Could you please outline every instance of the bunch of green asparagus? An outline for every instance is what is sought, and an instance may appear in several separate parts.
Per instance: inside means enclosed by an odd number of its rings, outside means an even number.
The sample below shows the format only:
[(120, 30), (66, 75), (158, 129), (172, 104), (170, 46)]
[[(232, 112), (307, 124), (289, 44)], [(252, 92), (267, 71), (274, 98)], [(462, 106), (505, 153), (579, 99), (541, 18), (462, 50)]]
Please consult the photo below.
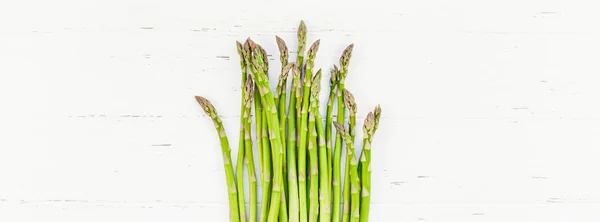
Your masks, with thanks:
[[(298, 31), (298, 55), (295, 62), (288, 62), (289, 58), (288, 48), (282, 38), (276, 37), (282, 67), (276, 90), (272, 91), (269, 85), (269, 69), (266, 51), (261, 46), (249, 39), (243, 44), (237, 41), (237, 48), (240, 59), (242, 79), (242, 95), (238, 152), (235, 168), (232, 162), (228, 140), (221, 120), (212, 104), (205, 97), (196, 96), (197, 101), (212, 120), (220, 138), (229, 196), (230, 221), (291, 222), (368, 221), (371, 191), (371, 145), (374, 134), (378, 127), (382, 109), (378, 106), (366, 116), (363, 129), (362, 153), (359, 160), (355, 154), (355, 131), (357, 107), (353, 96), (344, 85), (354, 44), (349, 45), (343, 52), (339, 61), (339, 68), (334, 65), (331, 71), (329, 99), (327, 103), (327, 111), (324, 123), (320, 111), (319, 97), (322, 74), (320, 69), (315, 72), (314, 63), (320, 41), (316, 41), (305, 51), (307, 30), (305, 24), (301, 21)], [(253, 144), (251, 133), (253, 105), (255, 126), (259, 173), (255, 172)], [(249, 186), (249, 206), (247, 211), (243, 179), (247, 179)], [(262, 194), (260, 209), (258, 208), (257, 175), (259, 175)], [(342, 177), (342, 150), (345, 144), (346, 159)], [(290, 71), (292, 73), (291, 84), (288, 95), (287, 84)], [(337, 101), (337, 119), (333, 121), (334, 105)], [(345, 113), (348, 109), (348, 123), (345, 122)], [(247, 178), (244, 178), (244, 165), (247, 170)]]

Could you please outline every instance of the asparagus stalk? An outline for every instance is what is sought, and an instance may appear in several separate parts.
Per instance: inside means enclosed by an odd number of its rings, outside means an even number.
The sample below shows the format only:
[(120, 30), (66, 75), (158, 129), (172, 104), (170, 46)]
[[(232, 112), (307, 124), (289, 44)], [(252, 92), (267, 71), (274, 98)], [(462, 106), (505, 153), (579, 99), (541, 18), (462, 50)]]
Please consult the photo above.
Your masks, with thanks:
[(254, 83), (251, 78), (248, 78), (245, 85), (244, 89), (245, 95), (244, 99), (245, 107), (243, 116), (246, 121), (243, 126), (244, 130), (244, 146), (246, 158), (245, 162), (248, 170), (249, 186), (250, 190), (249, 201), (249, 222), (256, 222), (257, 218), (257, 181), (256, 177), (252, 147), (251, 127), (252, 119), (250, 116), (251, 112), (252, 101), (254, 97)]
[[(356, 121), (356, 117), (357, 107), (353, 95), (345, 88), (343, 92), (344, 96), (344, 105), (348, 108), (349, 114), (349, 125), (348, 134), (350, 135), (350, 139), (354, 144), (354, 137), (355, 133), (354, 130)], [(353, 205), (357, 205), (360, 203), (351, 201), (351, 174), (351, 160), (347, 159), (345, 165), (344, 186), (343, 191), (343, 195), (344, 207), (348, 206), (352, 207)], [(342, 221), (350, 221), (350, 212), (344, 209), (342, 216)]]
[(204, 98), (199, 96), (195, 96), (196, 101), (200, 104), (204, 111), (212, 120), (214, 124), (215, 128), (218, 133), (220, 140), (223, 158), (226, 177), (227, 188), (229, 195), (230, 219), (231, 222), (239, 222), (240, 220), (238, 208), (237, 195), (238, 195), (237, 190), (235, 183), (234, 174), (232, 165), (230, 152), (231, 152), (226, 134), (221, 120), (218, 116), (216, 110), (212, 104), (208, 100)]
[(304, 93), (302, 102), (302, 106), (300, 128), (300, 134), (298, 152), (298, 166), (299, 196), (300, 218), (300, 222), (308, 222), (308, 217), (307, 195), (306, 186), (306, 149), (308, 126), (307, 126), (310, 91), (311, 87), (312, 69), (314, 65), (314, 60), (319, 46), (320, 40), (318, 40), (313, 43), (308, 52), (308, 59), (306, 64), (304, 82)]
[[(371, 158), (370, 154), (371, 148), (371, 139), (373, 136), (376, 127), (374, 126), (375, 118), (373, 112), (369, 112), (364, 122), (363, 129), (364, 138), (363, 139), (363, 146), (361, 158), (361, 174), (362, 188), (361, 195), (360, 218), (360, 222), (368, 222), (370, 203), (371, 178), (370, 177), (371, 173), (371, 169), (370, 164)], [(378, 105), (375, 110), (376, 113), (380, 114), (381, 110)], [(379, 118), (377, 117), (377, 123)]]
[[(280, 37), (276, 36), (276, 40), (280, 53), (281, 66), (282, 68), (277, 88), (276, 87), (275, 101), (278, 106), (278, 110), (280, 125), (280, 131), (284, 152), (284, 156), (286, 156), (286, 141), (285, 132), (286, 126), (285, 122), (286, 108), (286, 94), (287, 80), (288, 74), (291, 69), (294, 65), (293, 63), (288, 64), (288, 49), (284, 41)], [(283, 169), (284, 175), (286, 175), (286, 163), (287, 161), (284, 157), (283, 164), (284, 168)], [(284, 176), (284, 184), (288, 184), (286, 179)]]
[[(333, 175), (334, 177), (333, 182), (334, 196), (333, 210), (332, 221), (340, 221), (341, 186), (341, 175), (340, 171), (342, 146), (342, 142), (341, 138), (339, 134), (337, 134), (336, 137), (334, 153), (334, 160), (333, 162), (334, 166)], [(337, 96), (338, 111), (337, 118), (337, 122), (343, 124), (345, 115), (345, 109), (342, 97), (342, 93), (344, 89), (345, 83), (345, 79), (347, 75), (347, 71), (353, 48), (353, 43), (344, 50), (340, 59), (340, 69), (338, 77)], [(348, 206), (344, 204), (343, 211), (347, 213), (349, 210), (349, 204)]]
[[(246, 65), (244, 60), (240, 59), (240, 63), (242, 72), (242, 82), (241, 86), (242, 90), (242, 98), (240, 116), (240, 127), (238, 149), (238, 153), (236, 165), (236, 179), (238, 191), (238, 201), (240, 221), (245, 222), (247, 221), (246, 217), (244, 187), (244, 159), (245, 143), (244, 136), (245, 132), (244, 129), (244, 125), (247, 120), (244, 116), (245, 110), (245, 106), (246, 92), (245, 88), (246, 80)], [(242, 59), (244, 57), (243, 53), (243, 47), (240, 42), (236, 42), (238, 53)]]
[(297, 175), (296, 162), (296, 140), (297, 135), (296, 130), (296, 94), (299, 98), (301, 88), (300, 77), (300, 71), (297, 67), (293, 67), (293, 81), (290, 93), (289, 113), (287, 117), (288, 121), (288, 141), (287, 145), (288, 173), (288, 191), (289, 208), (288, 213), (290, 222), (299, 222), (299, 204)]
[(321, 172), (319, 180), (320, 181), (319, 190), (320, 207), (319, 216), (320, 222), (331, 222), (331, 181), (328, 172), (331, 168), (329, 164), (331, 155), (327, 156), (330, 154), (326, 148), (325, 133), (323, 125), (321, 116), (320, 116), (318, 104), (319, 104), (317, 99), (317, 108), (315, 109), (316, 125), (318, 136), (319, 163), (319, 171)]
[[(287, 78), (288, 74), (292, 67), (294, 67), (294, 63), (287, 64), (287, 56), (282, 56), (282, 66), (285, 60), (285, 67), (282, 68), (282, 72), (280, 76), (279, 81), (277, 88), (275, 101), (279, 101), (278, 106), (279, 104), (278, 114), (280, 123), (279, 127), (280, 135), (285, 135), (285, 124), (286, 116), (285, 118), (286, 92), (286, 88)], [(282, 199), (282, 203), (280, 207), (280, 222), (287, 222), (288, 218), (287, 205), (287, 201), (285, 201), (287, 197), (286, 191), (287, 191), (286, 187), (287, 181), (286, 177), (287, 175), (287, 162), (286, 158), (283, 158), (283, 177)], [(283, 48), (284, 46), (286, 51), (281, 54), (287, 54), (287, 47), (285, 47), (285, 43), (279, 43), (283, 40), (278, 39), (278, 44), (283, 44)], [(286, 157), (286, 146), (282, 146), (284, 151), (283, 156)], [(282, 144), (285, 144), (285, 136), (282, 136)], [(281, 51), (281, 45), (280, 48)]]
[(271, 181), (272, 175), (271, 162), (271, 144), (270, 146), (267, 130), (268, 132), (267, 115), (267, 111), (263, 109), (261, 113), (262, 119), (261, 127), (260, 131), (263, 151), (263, 161), (264, 167), (263, 165), (264, 172), (262, 184), (262, 190), (261, 209), (260, 222), (266, 222), (269, 210), (269, 203), (271, 192)]
[(359, 203), (360, 199), (359, 193), (360, 185), (360, 181), (359, 176), (357, 170), (357, 162), (355, 158), (354, 151), (354, 144), (349, 133), (345, 131), (344, 126), (336, 122), (332, 124), (334, 124), (338, 132), (346, 143), (347, 159), (350, 163), (350, 170), (351, 194), (352, 198), (351, 203), (352, 203), (351, 214), (350, 222), (358, 222), (360, 218), (360, 207)]
[[(310, 182), (310, 193), (309, 197), (310, 203), (309, 208), (309, 222), (316, 222), (319, 215), (319, 163), (317, 145), (317, 132), (315, 124), (316, 116), (318, 109), (318, 98), (320, 89), (321, 73), (320, 68), (312, 79), (311, 86), (310, 104), (309, 117), (309, 123), (308, 128), (310, 132), (309, 137), (308, 150), (309, 152), (311, 181)], [(326, 171), (322, 172), (325, 173)]]
[(261, 47), (253, 43), (254, 47), (253, 54), (253, 63), (252, 67), (255, 75), (252, 75), (253, 80), (257, 83), (261, 96), (261, 100), (265, 106), (265, 111), (267, 114), (267, 119), (269, 137), (271, 144), (274, 148), (272, 149), (276, 152), (273, 159), (273, 167), (274, 171), (273, 176), (273, 186), (271, 192), (272, 197), (270, 203), (270, 208), (267, 221), (269, 222), (273, 222), (277, 221), (280, 213), (281, 197), (283, 182), (282, 176), (283, 154), (280, 131), (279, 130), (279, 122), (277, 114), (277, 110), (273, 94), (270, 89), (266, 74), (267, 74), (266, 69), (267, 71), (265, 60), (266, 55)]
[[(331, 69), (330, 90), (329, 99), (327, 104), (327, 108), (325, 126), (325, 133), (327, 153), (328, 180), (329, 178), (330, 182), (328, 183), (332, 183), (332, 179), (333, 175), (332, 176), (333, 164), (333, 150), (332, 143), (333, 139), (332, 135), (333, 107), (334, 102), (337, 89), (339, 71), (336, 65)], [(329, 192), (330, 198), (329, 196), (330, 201), (332, 197), (332, 192)], [(328, 185), (331, 187), (331, 184)]]

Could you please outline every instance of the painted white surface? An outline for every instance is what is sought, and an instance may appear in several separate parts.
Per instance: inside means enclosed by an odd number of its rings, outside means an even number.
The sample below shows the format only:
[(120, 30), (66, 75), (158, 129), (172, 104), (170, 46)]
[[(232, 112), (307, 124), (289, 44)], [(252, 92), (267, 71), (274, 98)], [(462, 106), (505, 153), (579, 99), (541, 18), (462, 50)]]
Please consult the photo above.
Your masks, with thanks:
[(57, 1), (0, 1), (0, 131), (2, 138), (0, 152), (0, 221), (88, 222), (103, 221), (227, 221), (227, 206), (219, 144), (212, 125), (193, 99), (193, 95), (203, 95), (212, 100), (225, 122), (231, 145), (237, 144), (240, 75), (234, 41), (250, 36), (273, 55), (272, 70), (279, 70), (274, 34), (281, 36), (293, 50), (296, 46), (295, 33), (299, 20), (305, 19), (309, 30), (308, 41), (322, 40), (315, 66), (328, 70), (348, 43), (356, 43), (347, 83), (358, 101), (360, 119), (378, 103), (383, 106), (383, 118), (373, 146), (373, 196), (372, 221), (600, 221), (600, 144), (599, 67), (600, 49), (600, 17), (593, 1), (442, 1), (347, 1), (343, 2), (301, 1), (291, 3), (252, 1), (239, 2), (199, 1)]

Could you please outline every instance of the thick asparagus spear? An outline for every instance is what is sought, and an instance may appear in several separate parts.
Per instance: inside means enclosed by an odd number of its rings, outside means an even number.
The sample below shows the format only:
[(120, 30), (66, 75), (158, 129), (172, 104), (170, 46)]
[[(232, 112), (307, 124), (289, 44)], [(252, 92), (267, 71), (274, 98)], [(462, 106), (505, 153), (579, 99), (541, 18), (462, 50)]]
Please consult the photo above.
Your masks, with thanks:
[(267, 221), (269, 222), (273, 222), (277, 221), (280, 213), (281, 197), (283, 182), (282, 176), (283, 154), (279, 124), (274, 97), (269, 86), (267, 76), (265, 59), (266, 55), (260, 46), (253, 44), (254, 46), (252, 63), (253, 63), (252, 67), (254, 71), (252, 77), (258, 86), (261, 96), (261, 100), (265, 106), (264, 107), (267, 114), (268, 132), (270, 141), (274, 151), (276, 152), (273, 161), (273, 184), (270, 204), (270, 208)]
[(243, 116), (246, 121), (243, 126), (244, 130), (244, 149), (246, 157), (246, 161), (245, 162), (247, 167), (250, 192), (249, 199), (249, 222), (256, 222), (257, 218), (257, 182), (255, 170), (254, 160), (252, 148), (251, 126), (252, 120), (251, 116), (251, 111), (252, 101), (254, 97), (254, 90), (255, 86), (253, 81), (248, 77), (244, 89), (245, 95), (244, 99), (245, 107)]
[(300, 96), (300, 91), (296, 91), (301, 89), (300, 76), (300, 71), (297, 67), (293, 67), (293, 81), (290, 93), (289, 113), (287, 117), (288, 121), (288, 141), (287, 145), (288, 181), (288, 192), (289, 208), (288, 213), (290, 222), (299, 222), (299, 208), (298, 185), (297, 177), (296, 158), (296, 140), (297, 135), (296, 130), (296, 94)]
[[(343, 92), (344, 96), (344, 105), (348, 108), (349, 114), (349, 126), (348, 133), (350, 137), (351, 142), (354, 143), (354, 137), (355, 133), (354, 130), (356, 121), (356, 117), (357, 107), (353, 95), (345, 88)], [(351, 201), (351, 179), (352, 181), (351, 174), (351, 160), (347, 159), (345, 165), (344, 185), (343, 192), (343, 197), (344, 207), (349, 206), (351, 209), (353, 205), (357, 205), (360, 203)], [(342, 215), (342, 221), (349, 221), (351, 217), (350, 212), (345, 209)], [(347, 151), (349, 148), (347, 146)], [(351, 151), (354, 152), (354, 150)]]
[(308, 57), (306, 65), (304, 81), (304, 92), (302, 106), (300, 128), (300, 134), (298, 152), (298, 166), (299, 196), (300, 218), (300, 222), (307, 222), (308, 220), (307, 192), (306, 183), (306, 150), (308, 127), (308, 114), (310, 90), (311, 86), (312, 70), (317, 51), (319, 46), (320, 40), (318, 40), (313, 43), (308, 52)]
[(196, 101), (200, 104), (204, 111), (213, 121), (216, 130), (220, 138), (225, 171), (226, 177), (227, 188), (229, 195), (230, 219), (231, 222), (239, 222), (240, 220), (238, 208), (237, 195), (238, 195), (237, 190), (235, 183), (234, 175), (231, 158), (230, 152), (231, 152), (226, 134), (221, 120), (218, 116), (216, 110), (212, 104), (208, 100), (204, 98), (199, 96), (195, 96)]
[(351, 194), (352, 198), (351, 203), (353, 204), (351, 210), (350, 208), (351, 213), (350, 222), (358, 222), (360, 217), (360, 197), (359, 193), (360, 185), (360, 181), (359, 176), (357, 170), (357, 162), (355, 158), (354, 151), (354, 144), (349, 133), (345, 131), (344, 126), (336, 122), (332, 124), (334, 124), (337, 130), (337, 133), (341, 135), (346, 144), (347, 150), (346, 148), (347, 154), (347, 159), (350, 163), (350, 168)]
[[(334, 176), (333, 183), (334, 191), (333, 195), (334, 199), (333, 207), (332, 220), (338, 222), (336, 221), (340, 221), (341, 186), (341, 175), (340, 171), (341, 163), (342, 141), (340, 135), (336, 133), (336, 139), (335, 144), (333, 166), (334, 164), (333, 175)], [(337, 96), (338, 111), (337, 118), (337, 122), (344, 125), (345, 109), (342, 94), (345, 84), (345, 80), (347, 73), (350, 58), (351, 58), (353, 47), (353, 43), (344, 50), (340, 59), (340, 69), (338, 77)], [(348, 212), (350, 206), (344, 205), (343, 210), (344, 212)]]
[(310, 168), (309, 166), (311, 177), (310, 185), (309, 206), (309, 222), (316, 222), (319, 215), (319, 161), (318, 157), (317, 136), (317, 132), (315, 124), (316, 116), (318, 109), (318, 98), (320, 89), (321, 73), (320, 68), (312, 79), (311, 86), (310, 104), (308, 129), (309, 131), (309, 139), (308, 148), (310, 163)]

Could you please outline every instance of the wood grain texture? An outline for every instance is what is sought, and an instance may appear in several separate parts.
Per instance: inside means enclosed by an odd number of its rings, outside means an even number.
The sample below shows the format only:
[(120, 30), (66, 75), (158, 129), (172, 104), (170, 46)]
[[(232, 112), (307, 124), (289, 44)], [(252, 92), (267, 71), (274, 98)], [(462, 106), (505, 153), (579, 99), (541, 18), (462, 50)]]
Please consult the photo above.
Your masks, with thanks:
[[(139, 221), (227, 221), (227, 197), (218, 141), (211, 123), (193, 99), (193, 95), (202, 95), (211, 100), (222, 116), (231, 144), (236, 144), (239, 123), (240, 77), (235, 41), (251, 37), (266, 48), (271, 60), (279, 59), (274, 34), (284, 38), (291, 50), (296, 48), (295, 29), (302, 18), (309, 25), (308, 45), (319, 38), (322, 43), (314, 67), (328, 70), (348, 43), (356, 43), (345, 87), (353, 92), (358, 104), (358, 123), (377, 103), (383, 107), (383, 118), (373, 144), (372, 221), (512, 221), (516, 222), (559, 221), (600, 221), (600, 160), (600, 106), (597, 102), (599, 94), (600, 19), (592, 1), (523, 1), (511, 0), (495, 2), (467, 0), (449, 1), (305, 1), (293, 5), (277, 1), (220, 2), (216, 1), (57, 1), (0, 1), (0, 8), (0, 132), (2, 136), (0, 158), (0, 221), (22, 222)], [(271, 70), (280, 70), (278, 62), (271, 62)], [(324, 90), (320, 99), (325, 103), (328, 92)], [(292, 50), (289, 57), (295, 60), (296, 53)]]

